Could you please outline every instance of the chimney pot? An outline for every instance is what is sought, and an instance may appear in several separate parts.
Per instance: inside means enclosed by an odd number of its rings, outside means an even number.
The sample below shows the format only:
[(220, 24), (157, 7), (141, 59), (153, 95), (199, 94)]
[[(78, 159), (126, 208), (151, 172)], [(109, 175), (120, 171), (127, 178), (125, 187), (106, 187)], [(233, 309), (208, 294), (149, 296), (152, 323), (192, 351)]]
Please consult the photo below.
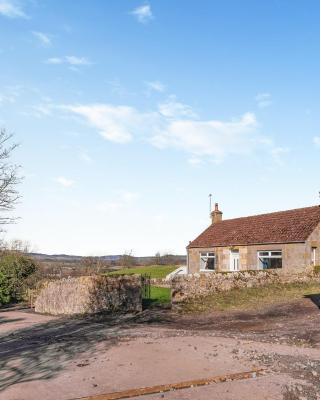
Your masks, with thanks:
[(215, 208), (213, 212), (211, 212), (212, 225), (218, 223), (222, 221), (222, 214), (223, 214), (219, 209), (218, 203), (215, 203)]

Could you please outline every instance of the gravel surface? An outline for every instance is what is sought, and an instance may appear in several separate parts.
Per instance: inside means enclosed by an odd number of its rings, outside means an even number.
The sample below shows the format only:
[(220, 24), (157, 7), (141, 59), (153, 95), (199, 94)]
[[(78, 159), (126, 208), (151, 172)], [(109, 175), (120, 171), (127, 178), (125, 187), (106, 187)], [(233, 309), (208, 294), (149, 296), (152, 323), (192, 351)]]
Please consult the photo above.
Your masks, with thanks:
[(142, 397), (146, 399), (162, 398), (175, 399), (225, 399), (320, 400), (320, 309), (308, 299), (301, 300), (266, 308), (258, 311), (216, 312), (198, 315), (183, 315), (167, 310), (151, 310), (135, 315), (99, 316), (87, 319), (66, 319), (37, 315), (27, 310), (6, 310), (0, 313), (0, 400), (23, 400), (52, 399), (69, 400), (86, 396), (147, 386), (172, 383), (245, 371), (259, 367), (265, 368), (265, 374), (261, 377), (211, 385)]

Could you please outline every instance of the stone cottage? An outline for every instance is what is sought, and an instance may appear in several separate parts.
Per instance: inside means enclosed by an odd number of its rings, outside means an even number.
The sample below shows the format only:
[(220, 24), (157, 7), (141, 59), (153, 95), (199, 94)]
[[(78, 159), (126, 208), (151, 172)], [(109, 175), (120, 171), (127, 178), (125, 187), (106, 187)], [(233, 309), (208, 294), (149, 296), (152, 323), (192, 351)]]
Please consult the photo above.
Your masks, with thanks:
[(188, 262), (188, 273), (223, 271), (255, 270), (264, 269), (276, 269), (287, 273), (304, 271), (307, 267), (320, 264), (320, 206), (316, 206), (239, 218), (223, 220), (217, 203), (211, 215), (212, 224), (187, 246)]

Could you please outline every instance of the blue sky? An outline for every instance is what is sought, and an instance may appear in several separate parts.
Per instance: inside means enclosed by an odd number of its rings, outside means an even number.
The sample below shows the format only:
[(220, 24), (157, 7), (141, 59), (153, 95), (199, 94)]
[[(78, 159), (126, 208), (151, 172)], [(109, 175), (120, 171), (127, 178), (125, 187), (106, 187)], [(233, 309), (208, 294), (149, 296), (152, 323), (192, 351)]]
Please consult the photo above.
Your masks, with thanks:
[(0, 0), (0, 125), (13, 133), (21, 145), (14, 157), (25, 177), (20, 189), (23, 196), (15, 212), (20, 218), (17, 224), (7, 227), (6, 239), (18, 238), (29, 241), (35, 251), (89, 255), (114, 254), (132, 250), (135, 255), (149, 255), (157, 251), (183, 253), (187, 244), (208, 225), (208, 194), (212, 193), (227, 218), (312, 205), (318, 203), (320, 151), (320, 78), (320, 48), (319, 1), (271, 1), (154, 0), (149, 2), (117, 0), (80, 0), (74, 1), (50, 0)]

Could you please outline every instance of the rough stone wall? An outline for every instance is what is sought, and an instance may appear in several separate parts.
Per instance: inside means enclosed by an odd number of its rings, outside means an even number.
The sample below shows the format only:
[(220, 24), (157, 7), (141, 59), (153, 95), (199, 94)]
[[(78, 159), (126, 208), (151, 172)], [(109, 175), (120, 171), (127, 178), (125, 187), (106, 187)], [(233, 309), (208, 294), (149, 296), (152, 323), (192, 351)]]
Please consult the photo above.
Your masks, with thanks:
[(314, 265), (320, 265), (320, 223), (315, 230), (313, 232), (308, 239), (306, 243), (306, 257), (312, 257), (311, 252), (312, 247), (316, 247), (316, 264)]
[(35, 312), (44, 313), (55, 315), (66, 315), (94, 313), (104, 311), (139, 311), (142, 309), (141, 286), (141, 277), (137, 275), (112, 277), (106, 276), (91, 276), (63, 279), (55, 281), (47, 282), (40, 291), (35, 301)]
[(229, 290), (240, 288), (260, 287), (275, 283), (283, 283), (306, 282), (310, 280), (310, 279), (320, 281), (320, 275), (294, 274), (290, 275), (284, 274), (280, 274), (275, 271), (258, 271), (244, 271), (225, 273), (218, 273), (196, 274), (176, 277), (172, 282), (172, 304), (177, 303), (203, 296)]

